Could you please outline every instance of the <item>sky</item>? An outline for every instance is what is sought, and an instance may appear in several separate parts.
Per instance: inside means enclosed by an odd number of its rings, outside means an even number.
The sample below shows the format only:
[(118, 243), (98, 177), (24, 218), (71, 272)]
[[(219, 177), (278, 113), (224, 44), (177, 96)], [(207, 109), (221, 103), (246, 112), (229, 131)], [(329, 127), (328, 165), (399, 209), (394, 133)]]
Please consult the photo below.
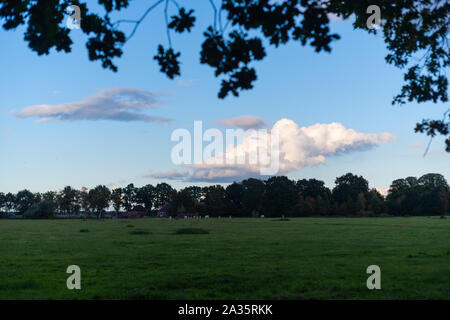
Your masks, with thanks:
[[(190, 34), (172, 35), (174, 49), (182, 51), (181, 77), (171, 80), (159, 72), (159, 67), (153, 59), (158, 43), (167, 44), (162, 6), (149, 14), (130, 41), (125, 44), (123, 56), (115, 61), (119, 69), (116, 73), (103, 69), (99, 62), (90, 62), (84, 45), (86, 38), (78, 29), (70, 31), (74, 42), (71, 54), (53, 51), (47, 56), (39, 56), (28, 48), (23, 39), (23, 27), (9, 32), (0, 29), (0, 40), (3, 45), (0, 51), (0, 192), (16, 192), (23, 189), (39, 192), (62, 189), (66, 185), (91, 188), (101, 183), (112, 188), (133, 183), (137, 186), (167, 182), (178, 189), (190, 185), (224, 184), (250, 176), (259, 177), (256, 168), (206, 165), (188, 166), (175, 164), (170, 156), (176, 143), (170, 139), (176, 129), (194, 130), (194, 121), (202, 121), (203, 130), (215, 128), (224, 132), (228, 128), (280, 129), (281, 173), (292, 179), (315, 178), (322, 180), (332, 189), (335, 178), (348, 172), (364, 176), (369, 181), (369, 185), (385, 192), (394, 179), (440, 172), (448, 181), (450, 177), (449, 154), (444, 151), (443, 137), (434, 138), (427, 156), (422, 157), (429, 140), (425, 135), (414, 133), (415, 123), (425, 118), (441, 118), (448, 106), (442, 103), (391, 105), (392, 98), (399, 92), (403, 82), (403, 71), (385, 63), (386, 50), (381, 36), (353, 30), (350, 21), (334, 21), (331, 29), (343, 37), (332, 44), (332, 53), (315, 53), (313, 49), (294, 42), (278, 48), (266, 46), (267, 56), (263, 61), (253, 63), (259, 77), (252, 90), (241, 92), (239, 97), (217, 98), (220, 82), (210, 67), (199, 64), (199, 54), (205, 28), (212, 22), (212, 8), (198, 2), (195, 7), (197, 18), (196, 26)], [(116, 19), (137, 19), (146, 10), (146, 3), (134, 0), (128, 9), (112, 17)], [(123, 30), (130, 34), (131, 26), (124, 26)]]

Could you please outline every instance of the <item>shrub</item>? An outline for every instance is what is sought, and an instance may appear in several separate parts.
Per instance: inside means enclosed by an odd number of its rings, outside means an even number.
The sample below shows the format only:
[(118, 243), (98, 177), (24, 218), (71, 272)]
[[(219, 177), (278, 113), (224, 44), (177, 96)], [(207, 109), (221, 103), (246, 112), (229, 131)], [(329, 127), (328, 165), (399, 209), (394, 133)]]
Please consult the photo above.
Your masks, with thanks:
[(54, 216), (55, 206), (54, 202), (46, 200), (43, 200), (38, 203), (33, 205), (28, 209), (26, 211), (24, 214), (24, 218), (33, 219), (46, 219), (51, 218)]
[(287, 216), (296, 217), (306, 217), (313, 216), (314, 214), (314, 210), (310, 204), (311, 203), (299, 203), (292, 207), (289, 211), (287, 215)]
[(391, 217), (391, 215), (387, 213), (381, 213), (377, 216), (382, 217)]
[(209, 234), (209, 231), (206, 230), (201, 228), (181, 228), (176, 231), (176, 234)]
[(152, 234), (148, 231), (144, 230), (134, 230), (130, 232), (130, 234), (135, 235), (145, 235)]
[(89, 232), (89, 230), (87, 229), (80, 229), (79, 232), (84, 233)]

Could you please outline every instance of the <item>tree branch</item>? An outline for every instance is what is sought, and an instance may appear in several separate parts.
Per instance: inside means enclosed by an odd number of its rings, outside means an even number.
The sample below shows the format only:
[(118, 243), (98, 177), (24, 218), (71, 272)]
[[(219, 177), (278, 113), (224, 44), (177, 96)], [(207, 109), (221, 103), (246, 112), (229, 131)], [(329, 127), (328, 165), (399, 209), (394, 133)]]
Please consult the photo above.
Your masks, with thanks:
[(119, 20), (112, 25), (115, 26), (119, 26), (121, 22), (122, 23), (134, 23), (135, 25), (132, 31), (128, 37), (127, 36), (126, 41), (130, 40), (134, 35), (137, 29), (140, 24), (151, 11), (164, 1), (165, 0), (160, 0), (158, 1), (147, 9), (141, 17), (140, 19), (136, 20), (129, 20), (125, 19)]
[(217, 8), (213, 0), (209, 0), (210, 3), (213, 9), (214, 13), (214, 29), (216, 32), (217, 28)]
[(170, 31), (168, 25), (169, 25), (168, 18), (168, 5), (170, 0), (164, 0), (166, 1), (165, 5), (164, 14), (166, 26), (166, 30), (169, 46), (169, 48), (172, 48), (172, 44), (171, 40)]
[[(423, 155), (424, 158), (427, 154), (431, 145), (432, 141), (434, 137), (435, 136), (431, 136), (429, 142), (425, 151)], [(445, 122), (445, 120), (447, 116), (447, 114), (450, 114), (450, 108), (444, 113), (443, 117), (442, 122)]]

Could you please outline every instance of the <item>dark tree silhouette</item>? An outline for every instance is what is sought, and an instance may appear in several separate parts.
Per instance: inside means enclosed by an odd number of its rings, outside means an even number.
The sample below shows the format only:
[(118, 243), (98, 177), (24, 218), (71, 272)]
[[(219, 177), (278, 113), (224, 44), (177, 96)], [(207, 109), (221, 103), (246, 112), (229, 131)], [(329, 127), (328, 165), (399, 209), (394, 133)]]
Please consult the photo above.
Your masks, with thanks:
[(144, 206), (146, 211), (150, 212), (151, 208), (152, 208), (155, 190), (155, 187), (149, 184), (137, 189), (136, 194), (136, 203)]
[[(360, 176), (349, 173), (335, 179), (336, 185), (332, 192), (322, 181), (314, 179), (294, 181), (285, 176), (274, 176), (265, 181), (253, 178), (233, 183), (225, 188), (220, 185), (204, 187), (191, 186), (177, 191), (164, 182), (154, 187), (150, 185), (135, 188), (133, 184), (128, 185), (128, 190), (138, 190), (133, 201), (133, 210), (144, 209), (141, 204), (146, 205), (145, 209), (150, 216), (156, 213), (150, 209), (162, 209), (173, 217), (182, 214), (198, 214), (204, 216), (208, 215), (213, 217), (224, 216), (242, 217), (258, 216), (262, 213), (268, 216), (290, 216), (294, 217), (311, 216), (376, 216), (389, 214), (396, 215), (445, 215), (450, 213), (450, 188), (443, 175), (435, 173), (425, 174), (419, 178), (413, 177), (393, 180), (386, 199), (375, 189), (369, 190), (367, 180)], [(112, 189), (112, 193), (106, 186), (100, 185), (88, 191), (85, 187), (78, 190), (69, 186), (58, 192), (33, 193), (27, 190), (20, 191), (15, 195), (11, 193), (5, 194), (0, 191), (0, 212), (10, 212), (14, 209), (16, 213), (23, 214), (27, 218), (51, 218), (59, 206), (59, 211), (73, 215), (88, 216), (93, 211), (99, 219), (111, 204), (117, 214), (122, 207), (126, 209), (123, 202), (125, 188)], [(5, 213), (1, 217), (9, 217)]]
[(265, 184), (265, 190), (263, 198), (263, 211), (269, 216), (279, 216), (288, 214), (291, 209), (298, 201), (298, 193), (294, 181), (290, 180), (285, 176), (276, 176), (268, 179)]
[(335, 183), (336, 185), (333, 189), (332, 194), (333, 198), (336, 202), (341, 203), (347, 201), (351, 198), (351, 200), (356, 201), (360, 193), (367, 194), (369, 190), (368, 181), (361, 176), (358, 176), (351, 173), (348, 173), (344, 175), (335, 179)]
[(249, 215), (256, 215), (257, 211), (261, 211), (261, 209), (265, 187), (264, 182), (258, 179), (250, 178), (242, 181), (243, 189), (244, 194), (243, 195), (242, 201), (244, 214)]
[(449, 211), (450, 189), (444, 177), (439, 174), (432, 173), (421, 176), (418, 180), (416, 177), (408, 177), (404, 179), (397, 179), (392, 182), (386, 200), (388, 206), (391, 212), (402, 215), (444, 214)]
[(116, 188), (112, 190), (111, 195), (111, 199), (113, 206), (114, 209), (116, 213), (119, 213), (123, 205), (123, 189), (121, 188)]
[(205, 187), (203, 188), (204, 198), (203, 200), (207, 214), (214, 216), (224, 216), (227, 214), (226, 195), (225, 189), (220, 185), (212, 185), (214, 186)]
[[(205, 39), (201, 46), (200, 62), (213, 68), (216, 76), (222, 79), (218, 96), (223, 99), (230, 93), (237, 97), (240, 91), (251, 89), (258, 76), (252, 62), (262, 60), (266, 55), (264, 40), (276, 47), (292, 41), (311, 46), (318, 52), (331, 52), (331, 43), (340, 37), (330, 32), (330, 14), (339, 16), (345, 19), (355, 16), (354, 28), (366, 30), (370, 33), (382, 32), (388, 53), (385, 62), (405, 70), (404, 84), (399, 93), (393, 99), (392, 104), (403, 104), (411, 101), (422, 102), (448, 102), (448, 80), (445, 72), (450, 64), (450, 2), (437, 0), (286, 0), (282, 1), (262, 0), (222, 0), (218, 6), (214, 0), (204, 1), (213, 7), (213, 22), (204, 32)], [(164, 14), (164, 22), (167, 28), (167, 48), (160, 44), (154, 57), (163, 73), (172, 79), (181, 74), (179, 58), (182, 52), (177, 52), (172, 45), (171, 32), (182, 33), (191, 31), (195, 24), (194, 10), (182, 7), (177, 0), (155, 0), (138, 19), (111, 20), (111, 13), (127, 8), (132, 0), (97, 0), (106, 11), (103, 16), (90, 12), (87, 3), (77, 0), (32, 0), (26, 1), (0, 0), (0, 22), (5, 30), (11, 30), (26, 24), (24, 39), (32, 50), (40, 55), (49, 53), (53, 47), (58, 51), (70, 52), (72, 44), (70, 30), (62, 24), (67, 15), (66, 8), (71, 5), (79, 5), (81, 16), (81, 31), (89, 37), (86, 43), (90, 60), (99, 60), (104, 68), (117, 71), (113, 59), (122, 56), (124, 44), (131, 39), (144, 19), (155, 9), (160, 8)], [(446, 112), (443, 119), (432, 120), (426, 119), (416, 125), (415, 130), (433, 137), (438, 134), (449, 136), (450, 113)], [(370, 5), (378, 5), (381, 13), (381, 27), (379, 31), (367, 28), (367, 21), (370, 15), (367, 10)], [(128, 37), (120, 28), (125, 24), (130, 24), (134, 27)], [(446, 151), (450, 152), (450, 138), (446, 138)]]
[(175, 216), (178, 214), (188, 213), (191, 214), (196, 212), (195, 203), (194, 197), (188, 188), (186, 188), (174, 193), (168, 207), (168, 211), (171, 216)]
[(108, 209), (111, 198), (111, 193), (109, 189), (105, 186), (104, 185), (100, 185), (90, 190), (88, 194), (90, 206), (95, 213), (96, 213), (98, 218), (102, 218), (103, 216), (103, 212), (107, 207)]
[(26, 212), (32, 205), (36, 203), (34, 194), (28, 190), (24, 189), (26, 190), (19, 191), (15, 197), (15, 207), (18, 212), (22, 214)]

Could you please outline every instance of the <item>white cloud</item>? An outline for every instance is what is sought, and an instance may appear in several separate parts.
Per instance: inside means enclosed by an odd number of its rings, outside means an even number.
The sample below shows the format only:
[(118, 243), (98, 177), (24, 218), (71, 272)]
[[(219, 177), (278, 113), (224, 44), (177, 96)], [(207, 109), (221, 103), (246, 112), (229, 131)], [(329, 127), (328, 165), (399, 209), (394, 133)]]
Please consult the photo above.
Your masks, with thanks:
[(145, 90), (141, 90), (133, 88), (114, 88), (101, 90), (94, 95), (79, 101), (65, 103), (54, 105), (34, 105), (24, 108), (15, 115), (20, 118), (39, 117), (38, 122), (43, 122), (55, 120), (67, 121), (84, 120), (104, 120), (127, 121), (162, 122), (168, 122), (173, 120), (171, 119), (153, 116), (143, 113), (147, 108), (158, 108), (158, 102), (155, 94)]
[[(287, 119), (282, 119), (275, 123), (271, 130), (277, 132), (279, 136), (279, 174), (286, 174), (300, 169), (307, 166), (314, 166), (326, 163), (326, 157), (347, 153), (372, 149), (397, 138), (388, 132), (376, 133), (361, 133), (354, 130), (345, 128), (342, 124), (336, 122), (328, 124), (317, 124), (307, 127), (300, 127), (294, 121)], [(199, 181), (231, 181), (260, 175), (261, 165), (242, 164), (238, 165), (222, 164), (210, 164), (206, 162), (201, 164), (185, 165), (193, 170), (193, 175), (188, 179)], [(223, 154), (216, 154), (215, 158), (225, 158), (243, 151), (247, 156), (253, 151), (250, 141), (255, 139), (256, 132), (244, 138), (241, 144), (227, 148)]]
[(386, 196), (387, 196), (388, 192), (390, 188), (391, 187), (375, 187), (375, 188), (381, 195)]
[(174, 170), (169, 170), (171, 171), (153, 173), (151, 174), (144, 175), (145, 178), (166, 179), (169, 180), (177, 180), (188, 177), (190, 173), (186, 172), (181, 172)]
[(230, 127), (235, 127), (240, 128), (245, 130), (250, 129), (257, 129), (267, 127), (267, 123), (261, 118), (256, 116), (247, 115), (243, 115), (237, 117), (225, 119), (216, 120), (216, 122), (225, 126)]

